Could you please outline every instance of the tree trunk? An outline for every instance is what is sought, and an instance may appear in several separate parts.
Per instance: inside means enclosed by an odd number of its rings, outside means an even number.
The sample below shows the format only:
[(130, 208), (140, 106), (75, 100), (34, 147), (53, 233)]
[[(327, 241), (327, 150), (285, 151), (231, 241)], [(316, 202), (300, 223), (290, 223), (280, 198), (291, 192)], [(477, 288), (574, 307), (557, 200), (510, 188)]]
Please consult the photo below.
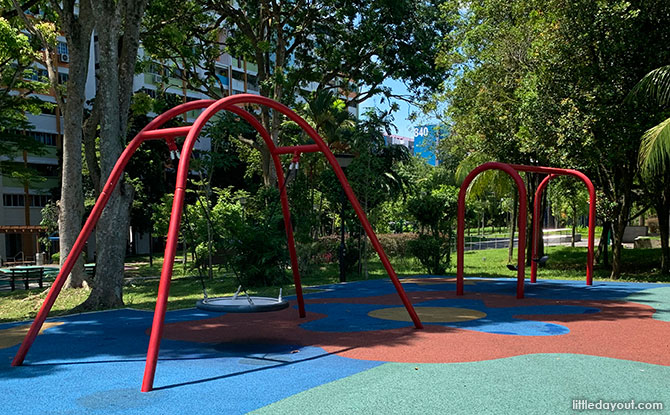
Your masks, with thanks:
[(612, 248), (612, 265), (610, 279), (619, 279), (621, 274), (622, 268), (622, 258), (621, 258), (623, 247), (622, 239), (625, 227), (626, 227), (626, 221), (618, 219), (613, 225), (612, 234), (613, 239)]
[(659, 231), (661, 243), (661, 274), (670, 274), (670, 248), (669, 244), (670, 228), (670, 188), (666, 188), (663, 193), (663, 197), (658, 199), (655, 207), (657, 212), (659, 225)]
[(611, 222), (605, 221), (602, 226), (602, 232), (600, 238), (599, 243), (595, 257), (595, 262), (599, 263), (602, 257), (602, 263), (604, 268), (609, 268), (609, 256), (608, 252), (609, 234), (611, 227)]
[[(60, 263), (61, 267), (70, 253), (75, 241), (80, 232), (84, 208), (82, 184), (81, 129), (83, 118), (83, 99), (79, 100), (80, 105), (79, 110), (75, 108), (77, 99), (75, 95), (69, 95), (63, 112), (64, 116), (63, 155), (61, 189), (61, 197), (59, 203), (59, 218), (58, 222), (59, 228)], [(84, 259), (81, 255), (65, 284), (65, 288), (81, 288), (84, 281), (84, 272), (83, 267)], [(73, 77), (72, 68), (70, 66), (70, 76)], [(72, 62), (77, 62), (73, 55)], [(74, 55), (72, 47), (69, 52)], [(70, 77), (70, 82), (75, 81)], [(81, 81), (81, 85), (86, 83)]]
[(571, 237), (572, 235), (571, 243), (571, 247), (575, 247), (576, 230), (577, 224), (577, 210), (576, 206), (572, 206), (572, 214), (573, 212), (572, 219), (572, 224)]
[(628, 223), (633, 197), (632, 187), (633, 183), (633, 175), (627, 175), (622, 178), (618, 187), (620, 196), (614, 199), (618, 202), (615, 208), (614, 220), (612, 224), (612, 234), (613, 238), (612, 251), (612, 262), (611, 279), (619, 279), (621, 274), (622, 259), (621, 256), (623, 248), (622, 244), (622, 240), (625, 228)]
[(542, 195), (542, 202), (540, 211), (540, 215), (538, 225), (538, 237), (539, 239), (538, 244), (538, 248), (536, 254), (536, 258), (540, 258), (545, 255), (545, 248), (543, 235), (544, 221), (544, 216), (547, 210), (547, 192), (545, 191)]
[[(98, 24), (99, 79), (96, 99), (100, 105), (100, 182), (106, 181), (124, 148), (135, 66), (139, 44), (139, 29), (147, 0), (116, 2), (112, 0), (91, 1), (93, 13)], [(128, 233), (130, 211), (133, 195), (133, 188), (121, 179), (113, 192), (97, 226), (96, 235), (97, 256), (96, 279), (90, 296), (80, 307), (84, 309), (93, 309), (123, 306), (123, 292), (124, 263)]]
[(103, 213), (96, 229), (96, 244), (97, 248), (96, 267), (96, 275), (91, 294), (81, 308), (86, 309), (113, 308), (123, 306), (123, 292), (124, 262), (128, 236), (128, 225), (122, 225), (129, 222), (130, 204), (132, 197), (132, 192), (116, 190), (113, 195)]
[[(93, 23), (93, 18), (90, 8), (86, 1), (81, 3), (76, 17), (74, 11), (74, 6), (69, 10), (63, 10), (60, 20), (61, 26), (66, 38), (71, 59), (69, 66), (69, 78), (67, 84), (67, 97), (61, 109), (64, 121), (63, 127), (64, 131), (63, 140), (61, 175), (61, 195), (59, 203), (59, 229), (60, 263), (61, 267), (69, 254), (81, 230), (84, 207), (84, 200), (82, 186), (82, 127), (84, 119), (85, 86), (88, 73), (89, 55)], [(65, 284), (65, 288), (79, 288), (83, 286), (85, 277), (83, 266), (84, 258), (80, 256)]]

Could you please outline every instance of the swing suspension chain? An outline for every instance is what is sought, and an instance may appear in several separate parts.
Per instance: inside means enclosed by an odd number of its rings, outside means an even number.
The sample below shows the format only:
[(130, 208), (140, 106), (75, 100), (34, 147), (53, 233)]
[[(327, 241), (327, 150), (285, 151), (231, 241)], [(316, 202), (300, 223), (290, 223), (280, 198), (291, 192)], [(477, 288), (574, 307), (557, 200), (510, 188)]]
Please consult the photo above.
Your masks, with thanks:
[[(286, 172), (284, 175), (285, 179), (283, 184), (279, 191), (280, 197), (285, 190), (293, 172), (294, 178), (297, 177), (301, 152), (295, 152)], [(192, 245), (192, 254), (195, 262), (202, 288), (204, 300), (207, 300), (208, 296), (205, 282), (203, 274), (199, 264), (199, 260), (196, 249)], [(238, 283), (238, 288), (234, 296), (236, 299), (241, 290), (244, 293), (249, 303), (253, 305), (254, 304), (246, 289), (244, 289), (241, 279), (237, 272), (233, 268), (233, 273)], [(168, 146), (170, 149), (171, 158), (174, 160), (178, 160), (180, 155), (173, 138), (172, 141), (168, 140)], [(188, 233), (192, 238), (192, 231), (188, 213), (188, 206), (185, 202), (184, 207), (184, 218)], [(275, 205), (272, 210), (276, 210), (276, 203)], [(282, 289), (280, 287), (280, 299)]]
[[(192, 243), (191, 247), (193, 259), (194, 259), (201, 284), (203, 292), (203, 298), (206, 300), (208, 297), (206, 286), (202, 272), (202, 271), (199, 265), (199, 259), (194, 245)], [(172, 161), (178, 163), (180, 157), (180, 153), (177, 146), (174, 138), (170, 138), (166, 140), (168, 147), (170, 151), (170, 156)], [(188, 206), (185, 202), (183, 208), (185, 224), (188, 233), (192, 240), (193, 236), (188, 211)], [(186, 255), (186, 252), (183, 254)]]
[[(198, 273), (199, 279), (202, 286), (204, 300), (208, 298), (206, 287), (203, 275), (199, 265), (199, 260), (197, 255), (197, 251), (193, 245), (191, 246), (193, 258), (195, 262)], [(190, 223), (188, 212), (187, 204), (185, 203), (183, 208), (184, 214), (185, 224), (187, 228), (187, 231), (192, 238), (191, 224)]]

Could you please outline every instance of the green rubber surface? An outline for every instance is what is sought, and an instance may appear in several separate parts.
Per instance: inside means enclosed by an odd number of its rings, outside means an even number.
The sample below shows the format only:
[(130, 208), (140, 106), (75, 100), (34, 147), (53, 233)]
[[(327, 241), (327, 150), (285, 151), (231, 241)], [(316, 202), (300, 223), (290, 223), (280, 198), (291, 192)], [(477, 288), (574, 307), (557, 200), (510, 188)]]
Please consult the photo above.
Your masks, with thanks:
[[(584, 412), (573, 409), (573, 399), (587, 399), (592, 402), (602, 401), (617, 402), (664, 402), (664, 411), (617, 411), (613, 413), (667, 413), (670, 408), (670, 367), (592, 356), (569, 354), (543, 354), (519, 356), (498, 360), (450, 364), (421, 364), (389, 363), (303, 392), (252, 412), (256, 414), (488, 414), (571, 414)], [(592, 410), (585, 413), (612, 413), (608, 411)]]
[(670, 322), (670, 307), (668, 307), (668, 301), (670, 298), (670, 287), (660, 287), (640, 291), (627, 297), (625, 301), (635, 302), (647, 305), (653, 307), (656, 311), (653, 316), (653, 318), (661, 321)]

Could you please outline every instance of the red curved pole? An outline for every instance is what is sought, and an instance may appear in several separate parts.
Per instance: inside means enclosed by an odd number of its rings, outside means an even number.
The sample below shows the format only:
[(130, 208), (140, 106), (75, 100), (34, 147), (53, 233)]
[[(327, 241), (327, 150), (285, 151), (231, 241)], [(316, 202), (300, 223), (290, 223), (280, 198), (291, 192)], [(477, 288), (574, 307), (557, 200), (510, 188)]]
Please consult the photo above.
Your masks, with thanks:
[(463, 271), (464, 265), (464, 238), (465, 216), (465, 197), (469, 186), (476, 176), (482, 172), (487, 170), (496, 169), (501, 170), (508, 174), (515, 182), (517, 186), (519, 194), (519, 222), (518, 220), (519, 234), (517, 252), (518, 259), (517, 262), (517, 298), (520, 299), (524, 297), (524, 285), (526, 232), (527, 210), (527, 199), (525, 186), (523, 181), (517, 171), (508, 164), (497, 162), (489, 162), (481, 165), (471, 171), (465, 179), (461, 186), (458, 199), (457, 228), (457, 295), (463, 295), (464, 291)]
[(532, 244), (531, 278), (530, 282), (535, 284), (538, 264), (536, 263), (537, 258), (537, 252), (539, 248), (540, 229), (541, 219), (540, 221), (541, 215), (540, 211), (541, 205), (541, 200), (542, 194), (549, 182), (557, 176), (552, 173), (544, 178), (538, 187), (535, 194), (533, 215), (532, 222), (533, 227), (532, 232), (533, 237)]
[[(156, 136), (145, 137), (143, 133), (155, 130), (171, 119), (186, 112), (206, 107), (212, 104), (213, 100), (199, 100), (180, 105), (160, 115), (153, 120), (132, 139), (117, 161), (108, 178), (93, 208), (52, 286), (48, 294), (23, 341), (12, 362), (12, 366), (21, 366), (27, 353), (39, 332), (66, 280), (76, 262), (105, 207), (128, 162), (141, 143), (147, 140), (161, 138)], [(168, 136), (175, 137), (168, 132)]]
[[(578, 178), (583, 181), (586, 186), (589, 193), (589, 219), (587, 259), (586, 280), (587, 285), (593, 285), (594, 242), (596, 206), (596, 195), (594, 186), (589, 178), (583, 173), (577, 170), (537, 166), (511, 165), (516, 171), (521, 171), (559, 175), (569, 175)], [(534, 237), (533, 246), (533, 258), (535, 258), (536, 252), (535, 244), (540, 242)], [(533, 279), (533, 264), (531, 267), (531, 282), (535, 282)], [(536, 201), (538, 200), (537, 191), (536, 193)], [(533, 235), (536, 235), (535, 230)]]
[[(165, 315), (179, 228), (190, 159), (193, 147), (202, 129), (209, 119), (222, 110), (230, 110), (233, 106), (241, 104), (260, 104), (282, 113), (295, 122), (310, 136), (330, 163), (342, 185), (344, 190), (385, 267), (401, 299), (417, 328), (422, 328), (420, 320), (407, 296), (368, 221), (333, 154), (315, 130), (304, 120), (287, 107), (268, 98), (249, 94), (240, 94), (220, 99), (206, 109), (195, 121), (182, 147), (182, 154), (177, 173), (177, 178), (164, 259), (146, 361), (143, 381), (141, 391), (146, 392), (152, 390), (161, 338), (163, 330)], [(269, 147), (271, 151), (276, 148), (273, 143)], [(274, 160), (277, 168), (278, 158)], [(286, 205), (282, 200), (282, 207)]]

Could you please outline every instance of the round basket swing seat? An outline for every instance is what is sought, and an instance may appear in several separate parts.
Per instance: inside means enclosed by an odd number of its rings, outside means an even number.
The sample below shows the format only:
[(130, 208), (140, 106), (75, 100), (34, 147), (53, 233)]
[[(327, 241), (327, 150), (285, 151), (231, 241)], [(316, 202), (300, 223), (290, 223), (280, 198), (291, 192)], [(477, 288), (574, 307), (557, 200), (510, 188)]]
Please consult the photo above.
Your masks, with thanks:
[(217, 312), (242, 313), (251, 313), (277, 311), (290, 307), (289, 301), (281, 299), (269, 297), (261, 297), (255, 296), (247, 297), (237, 296), (239, 297), (230, 296), (228, 297), (218, 297), (201, 299), (196, 302), (196, 307), (203, 310)]

